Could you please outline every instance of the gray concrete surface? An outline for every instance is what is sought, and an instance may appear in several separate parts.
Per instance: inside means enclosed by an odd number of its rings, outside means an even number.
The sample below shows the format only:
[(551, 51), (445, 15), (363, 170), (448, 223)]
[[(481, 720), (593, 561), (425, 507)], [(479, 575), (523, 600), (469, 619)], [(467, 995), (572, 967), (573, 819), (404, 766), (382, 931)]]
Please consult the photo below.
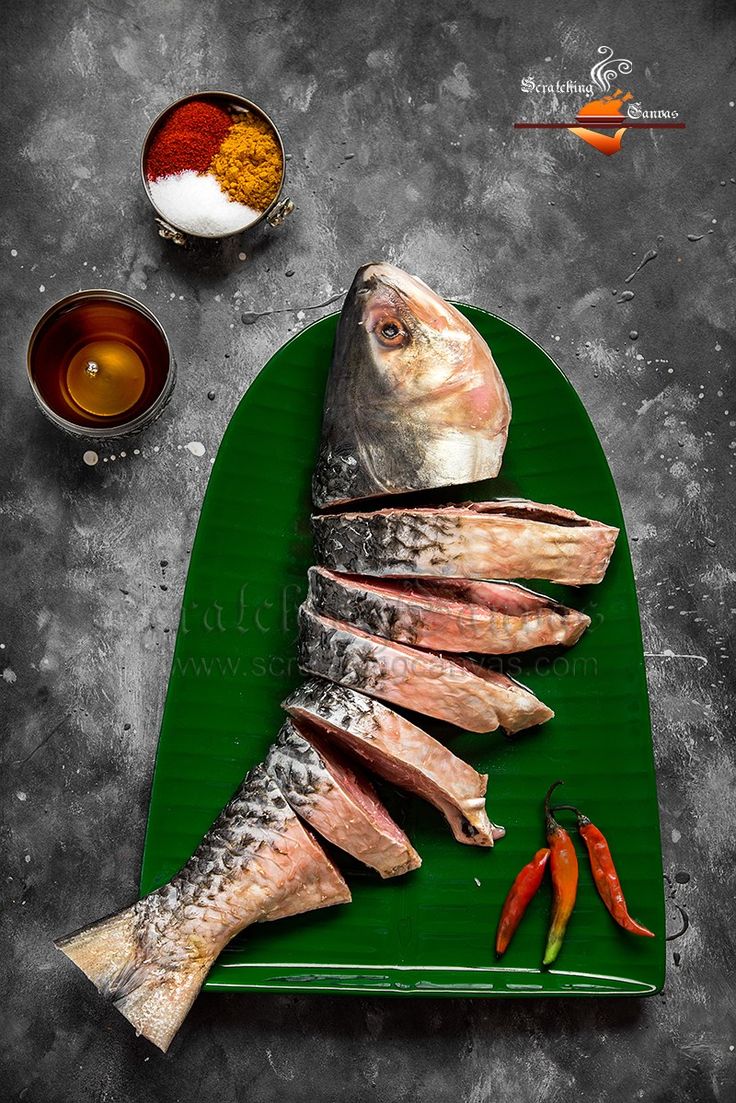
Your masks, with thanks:
[[(734, 1098), (733, 869), (734, 861), (732, 691), (734, 384), (734, 7), (727, 2), (681, 4), (497, 3), (353, 4), (130, 0), (108, 3), (10, 1), (3, 9), (2, 387), (2, 594), (0, 698), (3, 724), (3, 1098), (36, 1103), (317, 1100), (638, 1100), (686, 1103)], [(358, 263), (380, 256), (395, 260), (440, 289), (504, 315), (549, 349), (576, 385), (600, 433), (619, 486), (632, 538), (649, 668), (671, 933), (689, 916), (687, 932), (669, 944), (667, 990), (651, 1000), (537, 1003), (214, 996), (201, 998), (166, 1059), (134, 1035), (49, 943), (73, 923), (116, 909), (135, 895), (157, 730), (189, 551), (212, 456), (238, 398), (272, 352), (347, 283)], [(290, 155), (288, 186), (299, 211), (280, 232), (185, 254), (157, 238), (137, 175), (138, 146), (151, 118), (174, 96), (203, 87), (233, 88), (261, 102), (281, 124)], [(25, 341), (39, 313), (56, 298), (81, 286), (110, 286), (141, 297), (161, 316), (178, 348), (181, 381), (165, 418), (132, 445), (104, 448), (94, 469), (82, 464), (83, 447), (48, 426), (34, 408), (23, 369)], [(543, 116), (550, 99), (521, 91), (522, 78), (584, 80), (602, 42), (635, 64), (628, 82), (645, 106), (680, 110), (686, 131), (628, 133), (620, 153), (608, 159), (567, 133), (512, 131), (513, 121)], [(241, 314), (290, 307), (244, 327)], [(650, 248), (659, 254), (627, 284), (623, 282)], [(557, 107), (574, 111), (581, 98), (570, 94)], [(200, 459), (185, 448), (194, 440), (207, 448)]]

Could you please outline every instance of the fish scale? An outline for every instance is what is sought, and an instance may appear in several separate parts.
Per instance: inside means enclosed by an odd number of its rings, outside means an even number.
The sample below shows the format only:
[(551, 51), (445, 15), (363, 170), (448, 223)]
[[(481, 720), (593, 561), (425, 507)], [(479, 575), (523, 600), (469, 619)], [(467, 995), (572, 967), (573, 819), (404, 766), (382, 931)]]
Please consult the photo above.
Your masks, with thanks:
[(525, 687), (506, 676), (459, 657), (436, 654), (369, 635), (351, 625), (320, 616), (306, 604), (300, 608), (298, 657), (301, 669), (307, 673), (323, 677), (399, 705), (476, 732), (488, 732), (500, 727), (509, 732), (515, 732), (548, 721), (555, 714)]
[(266, 759), (266, 766), (293, 808), (313, 828), (331, 842), (378, 872), (383, 878), (398, 876), (418, 867), (421, 859), (402, 830), (393, 821), (369, 781), (303, 722), (289, 719), (284, 724)]
[(434, 507), (389, 508), (363, 513), (335, 513), (313, 516), (314, 547), (318, 562), (336, 572), (392, 577), (419, 576), (488, 579), (540, 578), (569, 585), (596, 584), (603, 579), (619, 530), (560, 507), (521, 500), (501, 500)]
[(430, 802), (445, 816), (457, 841), (476, 846), (493, 846), (495, 839), (502, 837), (504, 830), (488, 820), (485, 804), (487, 777), (478, 773), (467, 763), (458, 758), (445, 746), (381, 702), (346, 687), (318, 678), (311, 678), (287, 697), (283, 704), (289, 715), (317, 727), (337, 743), (365, 762), (378, 775)]
[(448, 579), (376, 579), (370, 577), (338, 574), (321, 567), (310, 567), (307, 606), (331, 619), (354, 625), (363, 632), (413, 646), (451, 652), (474, 652), (484, 654), (508, 654), (556, 644), (573, 645), (590, 623), (589, 617), (550, 598), (512, 583)]

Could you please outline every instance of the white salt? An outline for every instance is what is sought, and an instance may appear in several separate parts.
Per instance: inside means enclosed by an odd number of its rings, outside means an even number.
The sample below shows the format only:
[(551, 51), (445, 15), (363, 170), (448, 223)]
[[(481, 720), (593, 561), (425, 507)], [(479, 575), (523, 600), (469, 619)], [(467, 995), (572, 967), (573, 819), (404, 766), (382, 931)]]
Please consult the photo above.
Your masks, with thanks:
[(189, 170), (177, 174), (163, 177), (149, 183), (151, 196), (155, 205), (164, 218), (183, 231), (199, 235), (210, 236), (233, 233), (246, 228), (260, 217), (261, 212), (229, 199), (214, 176), (207, 174), (200, 175), (193, 171)]

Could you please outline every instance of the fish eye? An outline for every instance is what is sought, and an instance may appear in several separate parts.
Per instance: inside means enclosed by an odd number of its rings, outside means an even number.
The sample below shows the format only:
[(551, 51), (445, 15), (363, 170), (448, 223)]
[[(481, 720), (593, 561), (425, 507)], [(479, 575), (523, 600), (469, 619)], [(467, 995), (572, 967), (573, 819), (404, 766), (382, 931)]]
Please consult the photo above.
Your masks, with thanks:
[(405, 344), (408, 336), (400, 321), (394, 318), (390, 317), (384, 319), (376, 326), (375, 331), (377, 337), (381, 344), (387, 347), (392, 348)]

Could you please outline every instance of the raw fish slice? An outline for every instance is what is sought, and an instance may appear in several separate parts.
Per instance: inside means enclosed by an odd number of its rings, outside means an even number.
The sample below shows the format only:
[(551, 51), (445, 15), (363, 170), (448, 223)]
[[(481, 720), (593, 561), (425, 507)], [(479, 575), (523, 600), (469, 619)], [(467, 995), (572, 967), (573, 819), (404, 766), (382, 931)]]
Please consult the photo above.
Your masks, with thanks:
[(504, 829), (490, 822), (486, 813), (485, 800), (487, 776), (479, 774), (441, 743), (380, 702), (348, 688), (313, 677), (297, 689), (283, 703), (283, 707), (297, 720), (317, 727), (337, 742), (362, 758), (375, 773), (396, 785), (427, 800), (445, 816), (456, 839), (461, 843), (479, 846), (493, 846), (495, 840), (503, 836)]
[(215, 959), (230, 939), (250, 924), (350, 901), (348, 885), (311, 835), (301, 824), (265, 767), (256, 765), (210, 829), (192, 857), (172, 880), (125, 910), (85, 927), (55, 943), (88, 977), (141, 1034), (165, 1051), (182, 1023)]
[(303, 604), (300, 610), (299, 662), (301, 669), (404, 707), (476, 732), (487, 732), (500, 727), (511, 733), (546, 721), (555, 715), (527, 689), (503, 674), (487, 670), (471, 661), (420, 650), (374, 637), (343, 623), (321, 617)]
[(376, 580), (366, 576), (340, 575), (318, 566), (309, 569), (309, 604), (316, 611), (332, 619), (344, 621), (368, 633), (415, 646), (447, 651), (507, 654), (555, 644), (573, 645), (591, 622), (586, 615), (514, 583), (430, 578)]
[(414, 491), (495, 477), (500, 468), (512, 411), (506, 387), (485, 341), (465, 317), (419, 279), (391, 265), (374, 262), (359, 269), (344, 303), (337, 329), (331, 369), (326, 390), (321, 448), (313, 482), (314, 505), (319, 508), (382, 494)]
[(421, 866), (421, 859), (405, 834), (392, 819), (368, 780), (353, 769), (337, 751), (325, 745), (325, 740), (298, 721), (287, 720), (267, 755), (266, 766), (294, 811), (324, 838), (375, 870), (384, 878), (398, 876)]
[(556, 506), (512, 499), (432, 508), (384, 509), (369, 513), (339, 513), (313, 517), (316, 556), (320, 564), (344, 573), (386, 576), (430, 576), (482, 579), (540, 578), (568, 585), (597, 584), (604, 577), (619, 530)]

